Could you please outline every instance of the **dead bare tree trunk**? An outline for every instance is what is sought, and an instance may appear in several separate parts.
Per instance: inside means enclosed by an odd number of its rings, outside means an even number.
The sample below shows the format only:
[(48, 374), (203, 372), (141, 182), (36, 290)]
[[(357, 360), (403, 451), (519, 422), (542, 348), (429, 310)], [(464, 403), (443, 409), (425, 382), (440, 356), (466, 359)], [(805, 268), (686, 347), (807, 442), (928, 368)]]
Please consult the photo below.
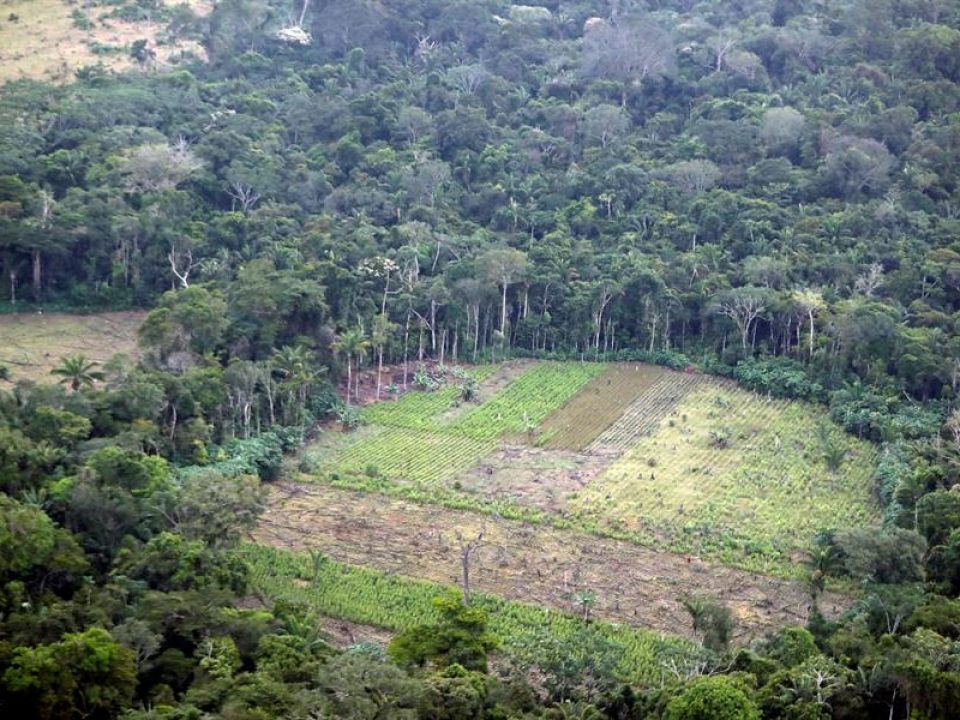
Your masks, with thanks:
[(464, 605), (469, 605), (471, 596), (470, 585), (470, 564), (473, 554), (479, 549), (482, 544), (485, 533), (485, 528), (482, 528), (476, 536), (471, 540), (467, 541), (459, 530), (455, 533), (460, 548), (461, 568), (462, 574), (461, 581), (463, 593), (463, 601)]
[(197, 264), (193, 259), (192, 250), (188, 249), (185, 253), (186, 264), (182, 270), (178, 269), (179, 259), (175, 245), (171, 245), (171, 249), (168, 254), (168, 258), (173, 274), (179, 281), (182, 288), (188, 288), (188, 278), (190, 273)]

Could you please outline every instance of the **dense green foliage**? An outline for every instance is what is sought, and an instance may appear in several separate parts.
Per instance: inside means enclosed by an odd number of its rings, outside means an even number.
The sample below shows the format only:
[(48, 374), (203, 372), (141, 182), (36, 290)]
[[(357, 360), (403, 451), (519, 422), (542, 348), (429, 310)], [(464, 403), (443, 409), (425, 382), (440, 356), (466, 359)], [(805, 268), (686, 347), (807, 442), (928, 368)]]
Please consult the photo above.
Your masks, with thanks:
[(95, 305), (150, 304), (168, 287), (213, 283), (223, 288), (219, 303), (191, 315), (169, 305), (148, 326), (161, 355), (186, 344), (199, 353), (227, 345), (235, 356), (256, 360), (304, 335), (317, 342), (341, 326), (373, 328), (375, 315), (384, 316), (374, 344), (392, 358), (410, 349), (466, 354), (482, 348), (575, 349), (598, 352), (627, 347), (717, 351), (727, 359), (761, 351), (810, 361), (835, 386), (846, 372), (922, 399), (954, 393), (957, 350), (952, 327), (958, 306), (954, 162), (958, 136), (956, 78), (951, 62), (957, 10), (949, 3), (853, 1), (725, 4), (565, 2), (532, 9), (500, 2), (345, 1), (308, 8), (304, 22), (311, 42), (295, 46), (276, 37), (289, 9), (261, 0), (223, 3), (191, 30), (207, 47), (212, 63), (113, 79), (94, 69), (62, 90), (22, 81), (4, 93), (0, 159), (4, 277), (10, 277), (9, 300), (25, 299)]
[[(204, 44), (209, 61), (155, 68), (147, 41), (131, 42), (137, 69), (122, 76), (91, 66), (66, 87), (19, 80), (0, 93), (0, 262), (5, 308), (150, 308), (142, 333), (143, 362), (98, 366), (82, 355), (62, 358), (54, 385), (20, 384), (0, 395), (0, 712), (38, 718), (503, 718), (512, 717), (949, 718), (960, 703), (960, 413), (955, 408), (960, 372), (960, 167), (960, 5), (953, 0), (648, 0), (551, 0), (523, 6), (500, 0), (222, 0), (203, 18), (148, 2), (121, 3), (117, 13), (159, 18)], [(884, 443), (874, 484), (885, 528), (828, 528), (809, 561), (813, 602), (831, 575), (862, 586), (859, 603), (835, 624), (816, 614), (808, 630), (788, 629), (745, 648), (728, 650), (723, 609), (708, 612), (710, 647), (692, 657), (642, 643), (650, 662), (623, 645), (623, 632), (561, 618), (565, 633), (522, 634), (503, 616), (537, 613), (505, 604), (430, 615), (422, 589), (399, 583), (379, 601), (411, 603), (411, 620), (375, 612), (370, 574), (337, 569), (367, 595), (339, 598), (341, 612), (403, 632), (389, 659), (366, 645), (337, 652), (320, 637), (316, 609), (337, 592), (320, 581), (290, 603), (277, 583), (251, 607), (247, 566), (234, 550), (263, 507), (260, 482), (277, 478), (282, 452), (298, 446), (316, 419), (329, 413), (354, 425), (364, 367), (400, 363), (406, 385), (414, 361), (503, 357), (521, 354), (588, 360), (638, 358), (682, 368), (691, 361), (769, 395), (827, 403), (831, 417), (852, 434)], [(453, 422), (464, 458), (506, 432), (523, 432), (598, 371), (585, 363), (577, 380), (556, 376), (531, 417), (509, 405), (465, 413)], [(378, 439), (403, 453), (424, 429), (400, 416)], [(484, 671), (493, 644), (514, 649), (504, 679)], [(275, 569), (302, 580), (299, 558)], [(340, 400), (323, 375), (347, 381)]]

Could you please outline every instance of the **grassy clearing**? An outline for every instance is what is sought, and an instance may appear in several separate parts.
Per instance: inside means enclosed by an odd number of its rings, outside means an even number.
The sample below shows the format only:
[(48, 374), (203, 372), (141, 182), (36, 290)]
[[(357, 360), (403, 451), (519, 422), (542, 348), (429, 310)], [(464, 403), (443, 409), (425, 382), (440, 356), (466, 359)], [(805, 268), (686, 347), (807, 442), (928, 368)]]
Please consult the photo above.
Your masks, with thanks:
[(601, 374), (593, 378), (566, 404), (548, 417), (542, 425), (538, 445), (551, 449), (583, 450), (610, 426), (615, 423), (637, 397), (670, 372), (658, 366), (634, 363), (608, 365)]
[[(4, 0), (0, 5), (0, 82), (25, 78), (67, 82), (73, 79), (73, 73), (81, 67), (101, 63), (118, 70), (129, 69), (134, 63), (128, 51), (131, 42), (146, 38), (156, 52), (160, 63), (167, 63), (180, 53), (187, 51), (203, 58), (203, 49), (195, 42), (182, 40), (172, 43), (157, 44), (164, 32), (164, 24), (144, 21), (127, 22), (105, 17), (116, 7), (109, 4), (84, 8), (78, 3), (71, 3), (64, 0)], [(206, 0), (187, 0), (187, 4), (200, 15), (209, 12), (210, 6)], [(86, 29), (79, 28), (72, 15), (76, 11), (84, 12), (91, 25)]]
[(73, 315), (54, 313), (0, 315), (0, 364), (9, 367), (11, 381), (25, 380), (52, 381), (50, 370), (59, 365), (62, 357), (81, 353), (98, 362), (105, 362), (116, 354), (138, 355), (137, 331), (145, 316), (142, 312), (116, 312), (87, 315)]
[[(243, 552), (251, 567), (255, 590), (270, 598), (304, 604), (320, 614), (397, 631), (439, 620), (432, 600), (450, 591), (450, 587), (328, 561), (314, 562), (310, 556), (261, 546), (247, 546)], [(489, 628), (502, 642), (502, 650), (508, 657), (517, 653), (523, 643), (545, 631), (558, 638), (567, 637), (583, 626), (582, 621), (558, 612), (478, 594), (473, 602), (489, 612)], [(602, 621), (594, 621), (588, 626), (623, 649), (622, 679), (638, 683), (655, 683), (661, 680), (660, 660), (669, 657), (682, 659), (695, 653), (694, 646), (682, 640)]]
[(585, 515), (611, 520), (633, 529), (644, 527), (672, 543), (684, 539), (686, 544), (707, 536), (731, 538), (751, 552), (800, 550), (806, 547), (818, 529), (876, 523), (876, 513), (870, 502), (870, 479), (877, 455), (874, 447), (843, 433), (814, 408), (800, 403), (767, 400), (747, 391), (705, 384), (686, 396), (652, 434), (638, 439), (630, 450), (570, 503), (571, 508)]

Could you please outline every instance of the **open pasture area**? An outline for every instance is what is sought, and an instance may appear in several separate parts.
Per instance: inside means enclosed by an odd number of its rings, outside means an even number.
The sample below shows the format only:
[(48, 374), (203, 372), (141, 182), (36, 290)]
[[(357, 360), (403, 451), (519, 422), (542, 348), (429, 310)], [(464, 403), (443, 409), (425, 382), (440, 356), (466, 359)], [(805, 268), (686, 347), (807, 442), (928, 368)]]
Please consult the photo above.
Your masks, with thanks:
[[(79, 68), (100, 63), (117, 70), (130, 69), (135, 63), (128, 50), (134, 41), (144, 39), (157, 54), (157, 61), (162, 64), (168, 63), (185, 51), (201, 58), (205, 56), (203, 48), (195, 41), (180, 39), (170, 43), (163, 39), (166, 23), (146, 17), (142, 20), (125, 20), (109, 16), (118, 8), (116, 3), (81, 3), (64, 0), (4, 0), (0, 5), (0, 82), (25, 78), (68, 83)], [(209, 0), (187, 0), (186, 4), (196, 13), (202, 15), (208, 13), (211, 7)]]
[(101, 364), (117, 354), (125, 354), (135, 358), (138, 354), (137, 332), (146, 315), (142, 312), (129, 311), (79, 315), (55, 313), (32, 313), (0, 315), (0, 364), (8, 368), (11, 381), (28, 380), (53, 382), (57, 379), (50, 376), (50, 370), (59, 365), (62, 357), (81, 354)]
[[(624, 540), (659, 551), (679, 553), (714, 563), (786, 577), (800, 577), (804, 555), (816, 531), (877, 521), (869, 486), (876, 459), (874, 447), (845, 434), (813, 406), (765, 398), (709, 376), (632, 363), (619, 364), (528, 362), (476, 402), (463, 402), (455, 388), (412, 393), (362, 410), (369, 424), (352, 435), (323, 434), (303, 455), (289, 478), (299, 482), (318, 482), (546, 525), (583, 534)], [(503, 366), (475, 368), (481, 388), (504, 374)]]

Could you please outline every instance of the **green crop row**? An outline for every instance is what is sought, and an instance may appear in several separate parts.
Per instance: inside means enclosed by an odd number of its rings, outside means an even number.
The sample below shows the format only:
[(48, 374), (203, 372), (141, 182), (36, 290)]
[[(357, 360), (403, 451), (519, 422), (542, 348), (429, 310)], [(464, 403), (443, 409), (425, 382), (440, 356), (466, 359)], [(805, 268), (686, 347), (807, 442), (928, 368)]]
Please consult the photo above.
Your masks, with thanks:
[[(503, 435), (536, 427), (541, 420), (572, 397), (593, 377), (603, 371), (604, 365), (595, 363), (541, 363), (528, 370), (487, 401), (468, 410), (464, 415), (445, 424), (441, 422), (443, 413), (454, 406), (459, 396), (458, 387), (447, 387), (431, 392), (411, 392), (394, 401), (375, 404), (363, 410), (364, 417), (371, 425), (358, 442), (325, 443), (330, 448), (324, 452), (322, 438), (304, 453), (312, 464), (313, 473), (364, 473), (370, 476), (433, 484), (468, 468), (493, 450), (495, 441)], [(470, 371), (476, 379), (482, 380), (494, 373), (498, 366), (486, 365)]]
[[(438, 618), (433, 599), (451, 591), (450, 587), (321, 559), (317, 562), (307, 555), (256, 545), (247, 545), (241, 550), (250, 567), (253, 585), (258, 592), (272, 599), (304, 604), (320, 615), (383, 628), (397, 632), (414, 626), (436, 622)], [(489, 613), (489, 630), (501, 641), (501, 649), (508, 657), (522, 654), (523, 642), (546, 631), (557, 639), (568, 637), (584, 625), (583, 621), (560, 612), (476, 593), (474, 603)], [(661, 659), (691, 656), (696, 652), (695, 647), (685, 640), (595, 619), (589, 623), (591, 628), (622, 649), (623, 659), (621, 669), (623, 680), (638, 683), (654, 683), (661, 681)]]
[(349, 446), (339, 453), (326, 465), (325, 469), (339, 473), (363, 473), (374, 476), (432, 484), (468, 468), (493, 450), (492, 441), (477, 440), (469, 437), (401, 428), (388, 427), (380, 430), (361, 442)]

